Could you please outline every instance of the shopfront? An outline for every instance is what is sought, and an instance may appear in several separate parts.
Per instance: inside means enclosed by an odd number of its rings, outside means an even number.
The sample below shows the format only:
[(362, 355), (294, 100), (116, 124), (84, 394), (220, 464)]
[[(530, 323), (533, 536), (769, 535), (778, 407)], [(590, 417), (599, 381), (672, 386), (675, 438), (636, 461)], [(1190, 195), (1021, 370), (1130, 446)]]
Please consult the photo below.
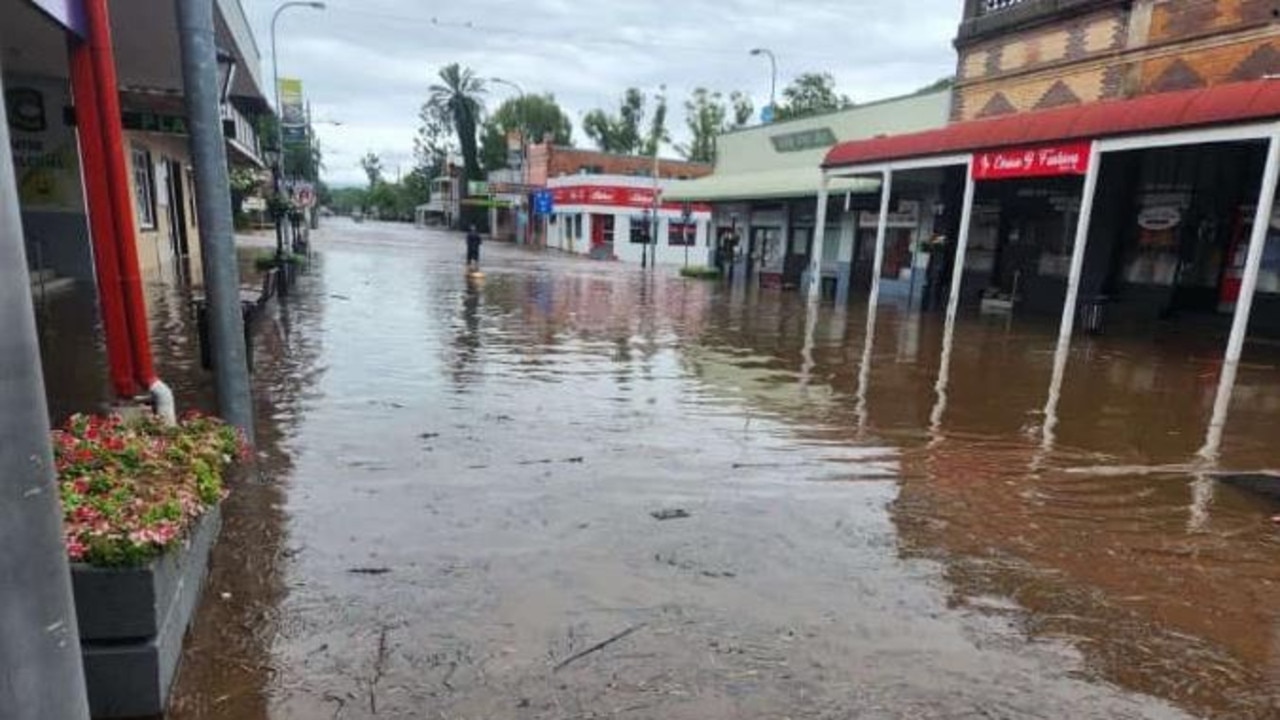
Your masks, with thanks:
[[(944, 346), (949, 346), (962, 300), (977, 299), (985, 311), (1019, 312), (1021, 308), (1061, 313), (1046, 418), (1055, 416), (1076, 322), (1095, 332), (1106, 314), (1129, 315), (1142, 322), (1137, 331), (1150, 333), (1151, 319), (1176, 318), (1182, 313), (1223, 314), (1222, 332), (1229, 330), (1210, 427), (1201, 456), (1216, 459), (1248, 331), (1269, 330), (1280, 294), (1280, 247), (1274, 239), (1276, 189), (1280, 179), (1280, 83), (1263, 80), (952, 124), (944, 129), (838, 145), (827, 155), (817, 210), (820, 219), (827, 212), (830, 181), (836, 178), (878, 176), (882, 181), (870, 296), (871, 318), (882, 293), (879, 275), (887, 262), (890, 234), (888, 219), (895, 183), (925, 172), (963, 173), (963, 191), (942, 189), (938, 243), (950, 269)], [(816, 282), (807, 288), (813, 303), (820, 297)], [(1045, 425), (1045, 442), (1052, 443), (1052, 425)], [(938, 384), (945, 387), (946, 357)]]
[[(543, 219), (549, 247), (602, 260), (616, 260), (638, 264), (648, 261), (642, 257), (647, 252), (656, 264), (677, 265), (709, 265), (714, 263), (711, 246), (711, 208), (705, 204), (658, 201), (656, 223), (654, 219), (655, 199), (652, 179), (629, 176), (598, 175), (556, 178), (549, 181), (553, 211)], [(659, 192), (670, 181), (659, 183)]]

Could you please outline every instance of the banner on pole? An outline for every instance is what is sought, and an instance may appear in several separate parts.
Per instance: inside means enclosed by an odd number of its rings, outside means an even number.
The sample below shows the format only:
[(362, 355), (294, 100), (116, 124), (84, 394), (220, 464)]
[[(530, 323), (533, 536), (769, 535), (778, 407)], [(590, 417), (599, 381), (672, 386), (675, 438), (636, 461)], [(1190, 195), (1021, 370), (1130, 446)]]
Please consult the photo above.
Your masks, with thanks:
[(306, 125), (306, 112), (303, 97), (302, 80), (294, 78), (279, 78), (280, 120), (284, 127)]

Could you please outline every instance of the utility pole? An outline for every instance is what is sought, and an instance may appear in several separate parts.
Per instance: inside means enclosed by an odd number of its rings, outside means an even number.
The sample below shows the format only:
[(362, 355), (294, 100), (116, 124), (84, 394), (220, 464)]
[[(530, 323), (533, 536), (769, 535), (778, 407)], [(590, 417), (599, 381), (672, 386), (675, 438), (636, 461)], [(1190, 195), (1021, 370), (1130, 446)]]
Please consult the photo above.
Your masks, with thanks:
[(69, 568), (63, 537), (62, 520), (49, 431), (49, 423), (24, 244), (6, 113), (0, 106), (0, 328), (0, 400), (0, 470), (0, 586), (0, 656), (6, 664), (0, 684), (0, 708), (13, 720), (88, 720), (89, 714)]
[(657, 245), (659, 241), (660, 215), (660, 196), (661, 190), (659, 185), (660, 165), (659, 156), (660, 138), (656, 138), (654, 144), (652, 177), (653, 179), (653, 210), (652, 257), (651, 266), (656, 271), (656, 261)]
[(220, 414), (226, 421), (244, 432), (250, 443), (254, 442), (254, 418), (239, 293), (240, 278), (236, 254), (227, 162), (221, 119), (212, 0), (184, 0), (177, 4), (183, 78), (193, 161), (204, 281), (207, 299), (214, 374)]

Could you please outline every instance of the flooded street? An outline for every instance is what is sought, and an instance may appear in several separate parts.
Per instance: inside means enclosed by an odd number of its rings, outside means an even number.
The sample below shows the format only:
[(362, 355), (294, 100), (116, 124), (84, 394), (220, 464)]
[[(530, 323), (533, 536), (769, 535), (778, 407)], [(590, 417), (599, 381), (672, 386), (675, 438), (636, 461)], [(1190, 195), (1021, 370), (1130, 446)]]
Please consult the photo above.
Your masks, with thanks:
[[(485, 245), (483, 282), (465, 280), (461, 237), (404, 226), (335, 220), (320, 234), (314, 266), (256, 329), (261, 474), (236, 485), (197, 624), (188, 638), (172, 718), (466, 718), (1267, 718), (1280, 711), (1280, 537), (1269, 521), (1280, 501), (1214, 478), (1193, 462), (1206, 437), (1223, 339), (1190, 327), (1156, 336), (1077, 338), (1055, 412), (1047, 415), (1057, 323), (961, 315), (942, 387), (943, 317), (881, 305), (869, 329), (866, 304), (809, 317), (798, 294), (736, 288), (492, 243)], [(1280, 406), (1280, 348), (1259, 343), (1246, 353), (1221, 454), (1221, 468), (1255, 470), (1280, 466), (1273, 421)], [(208, 405), (207, 375), (178, 359), (196, 357), (180, 301), (152, 307), (176, 327), (157, 361), (187, 404)]]

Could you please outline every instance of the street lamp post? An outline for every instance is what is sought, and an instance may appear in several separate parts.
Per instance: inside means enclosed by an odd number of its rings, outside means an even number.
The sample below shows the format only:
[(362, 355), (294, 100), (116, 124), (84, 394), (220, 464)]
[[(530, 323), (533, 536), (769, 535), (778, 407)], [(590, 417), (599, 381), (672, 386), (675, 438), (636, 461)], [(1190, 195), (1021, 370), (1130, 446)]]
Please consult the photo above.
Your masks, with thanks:
[[(517, 129), (520, 134), (520, 149), (521, 185), (527, 185), (528, 171), (527, 165), (528, 161), (528, 125), (524, 114), (527, 110), (526, 94), (520, 85), (512, 81), (499, 77), (492, 77), (489, 82), (507, 86), (514, 89), (518, 94), (521, 106), (520, 111), (517, 115)], [(526, 228), (519, 227), (519, 242), (523, 244), (527, 241)], [(519, 212), (517, 208), (517, 218)]]
[(776, 113), (776, 95), (777, 73), (777, 64), (776, 57), (772, 51), (766, 48), (760, 47), (750, 50), (750, 56), (759, 56), (763, 55), (767, 56), (770, 62), (771, 72), (770, 95), (770, 105), (771, 113)]
[(326, 7), (326, 3), (316, 0), (291, 0), (278, 6), (273, 14), (270, 27), (273, 79), (273, 89), (277, 116), (276, 129), (276, 139), (278, 158), (273, 165), (273, 182), (277, 205), (273, 213), (277, 238), (277, 263), (282, 262), (284, 250), (282, 219), (278, 206), (282, 189), (284, 152), (283, 132), (284, 118), (280, 100), (277, 42), (277, 25), (280, 15), (286, 10), (293, 7), (304, 7), (323, 11)]

